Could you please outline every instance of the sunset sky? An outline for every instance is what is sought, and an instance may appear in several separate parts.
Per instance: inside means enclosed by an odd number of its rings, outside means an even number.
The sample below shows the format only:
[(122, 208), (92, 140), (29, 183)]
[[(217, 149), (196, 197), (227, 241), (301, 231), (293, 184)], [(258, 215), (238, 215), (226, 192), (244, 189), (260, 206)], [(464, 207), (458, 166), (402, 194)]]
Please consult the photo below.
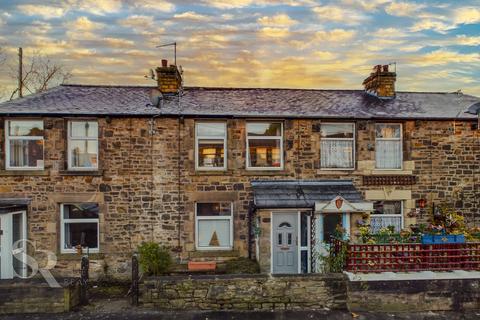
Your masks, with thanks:
[[(157, 0), (70, 0), (62, 1), (0, 0), (0, 44), (7, 51), (9, 64), (15, 63), (17, 47), (22, 46), (27, 57), (37, 50), (67, 66), (74, 75), (69, 83), (96, 84), (123, 84), (152, 85), (153, 81), (143, 78), (149, 69), (159, 65), (162, 58), (173, 60), (173, 48), (155, 49), (156, 45), (178, 41), (178, 64), (183, 66), (186, 86), (284, 87), (301, 88), (337, 88), (360, 89), (361, 83), (375, 64), (397, 63), (397, 89), (412, 91), (455, 91), (461, 88), (463, 92), (480, 96), (480, 0), (462, 1), (416, 1), (352, 0), (325, 1), (301, 0), (280, 1), (274, 0), (183, 0), (179, 1)], [(15, 87), (5, 67), (0, 74), (0, 84)]]

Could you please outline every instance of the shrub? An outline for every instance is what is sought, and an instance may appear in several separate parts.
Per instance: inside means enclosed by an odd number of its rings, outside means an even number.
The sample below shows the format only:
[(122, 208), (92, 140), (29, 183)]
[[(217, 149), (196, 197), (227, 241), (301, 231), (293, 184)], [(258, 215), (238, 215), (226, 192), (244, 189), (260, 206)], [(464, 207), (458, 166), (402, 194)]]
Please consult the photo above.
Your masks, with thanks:
[(139, 263), (143, 271), (147, 275), (159, 275), (164, 274), (168, 271), (172, 264), (172, 259), (169, 251), (166, 247), (161, 247), (158, 243), (152, 242), (146, 242), (141, 244), (138, 248), (139, 256)]
[(259, 273), (260, 269), (258, 263), (248, 258), (240, 257), (226, 262), (226, 269), (225, 269), (227, 274), (252, 274)]

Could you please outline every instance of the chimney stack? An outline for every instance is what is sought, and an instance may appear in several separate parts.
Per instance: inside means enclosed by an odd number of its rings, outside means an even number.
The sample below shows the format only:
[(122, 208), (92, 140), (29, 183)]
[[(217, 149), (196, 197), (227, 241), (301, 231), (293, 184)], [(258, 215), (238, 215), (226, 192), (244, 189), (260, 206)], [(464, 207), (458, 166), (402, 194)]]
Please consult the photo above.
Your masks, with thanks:
[(391, 99), (395, 97), (395, 90), (396, 72), (389, 72), (389, 65), (376, 65), (373, 69), (373, 71), (368, 78), (366, 78), (363, 82), (364, 87), (366, 92), (379, 98), (386, 99)]
[(158, 83), (158, 88), (162, 94), (177, 94), (182, 88), (183, 83), (182, 76), (181, 72), (179, 70), (176, 65), (172, 65), (168, 66), (168, 62), (166, 59), (162, 59), (162, 66), (156, 68)]

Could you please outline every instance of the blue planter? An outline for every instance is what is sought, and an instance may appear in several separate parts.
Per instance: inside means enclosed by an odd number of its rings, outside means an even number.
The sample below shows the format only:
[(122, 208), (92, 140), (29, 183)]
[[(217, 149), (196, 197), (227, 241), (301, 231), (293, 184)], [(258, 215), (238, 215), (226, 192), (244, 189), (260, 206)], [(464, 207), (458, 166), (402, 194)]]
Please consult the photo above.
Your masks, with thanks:
[(428, 235), (422, 235), (422, 244), (444, 244), (461, 243), (465, 243), (465, 237), (463, 234), (457, 235), (430, 235), (426, 234)]

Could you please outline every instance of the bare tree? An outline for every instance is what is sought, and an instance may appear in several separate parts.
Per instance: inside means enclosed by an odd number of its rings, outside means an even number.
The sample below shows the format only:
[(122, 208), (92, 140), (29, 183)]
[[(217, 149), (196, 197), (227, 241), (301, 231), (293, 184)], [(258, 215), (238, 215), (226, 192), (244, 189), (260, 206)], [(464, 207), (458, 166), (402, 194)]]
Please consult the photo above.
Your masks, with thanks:
[[(23, 66), (22, 84), (24, 89), (30, 93), (37, 93), (42, 92), (53, 86), (54, 86), (64, 83), (73, 76), (65, 66), (38, 52), (35, 52), (32, 56), (24, 61)], [(19, 82), (19, 75), (15, 68), (12, 68), (11, 74), (12, 78)], [(18, 93), (19, 88), (17, 88), (11, 93), (10, 100)]]

